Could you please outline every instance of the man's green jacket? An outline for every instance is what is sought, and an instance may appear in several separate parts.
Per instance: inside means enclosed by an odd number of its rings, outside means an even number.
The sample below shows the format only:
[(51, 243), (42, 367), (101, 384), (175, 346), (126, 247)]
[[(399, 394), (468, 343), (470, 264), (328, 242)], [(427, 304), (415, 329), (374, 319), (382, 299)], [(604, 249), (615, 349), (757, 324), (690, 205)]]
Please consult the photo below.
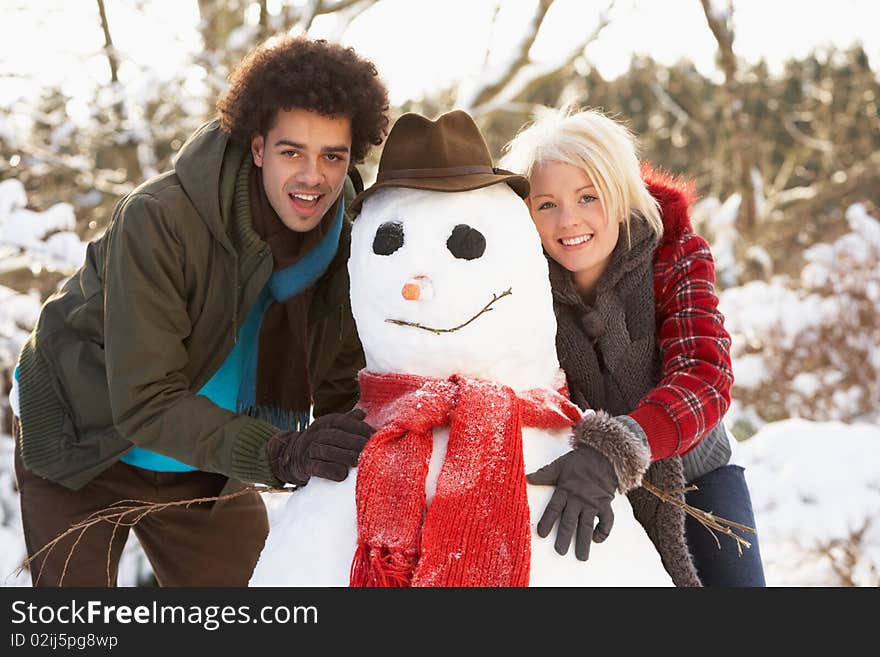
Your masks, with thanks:
[[(135, 445), (170, 456), (201, 470), (223, 474), (242, 482), (277, 484), (267, 461), (264, 444), (276, 429), (269, 423), (223, 410), (198, 392), (222, 364), (235, 345), (241, 326), (273, 270), (271, 251), (252, 228), (244, 161), (252, 156), (246, 147), (229, 140), (216, 121), (205, 125), (184, 144), (173, 170), (144, 183), (119, 203), (105, 235), (89, 245), (85, 264), (45, 305), (19, 359), (19, 376), (23, 461), (30, 470), (73, 489), (80, 488)], [(358, 398), (356, 374), (365, 362), (350, 310), (347, 264), (351, 224), (346, 216), (337, 255), (316, 285), (308, 313), (308, 373), (316, 416), (349, 410)], [(347, 179), (345, 195), (350, 198), (355, 190)]]

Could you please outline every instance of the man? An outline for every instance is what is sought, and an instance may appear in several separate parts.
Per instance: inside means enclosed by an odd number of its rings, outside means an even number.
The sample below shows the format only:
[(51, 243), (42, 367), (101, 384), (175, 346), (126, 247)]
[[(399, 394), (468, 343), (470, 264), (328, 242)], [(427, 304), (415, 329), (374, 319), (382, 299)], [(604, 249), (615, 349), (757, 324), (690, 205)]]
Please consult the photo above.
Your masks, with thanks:
[[(89, 245), (85, 264), (45, 305), (16, 368), (18, 407), (16, 464), (27, 550), (31, 556), (75, 523), (123, 499), (164, 503), (240, 491), (243, 483), (305, 485), (311, 475), (339, 481), (346, 477), (372, 430), (352, 408), (357, 399), (356, 373), (365, 363), (349, 307), (347, 261), (351, 228), (343, 197), (356, 192), (347, 172), (387, 133), (387, 93), (373, 65), (340, 45), (291, 37), (256, 49), (231, 76), (229, 89), (218, 103), (219, 119), (205, 125), (186, 142), (172, 171), (142, 184), (118, 205), (105, 236)], [(172, 506), (141, 518), (134, 528), (161, 585), (244, 585), (248, 581), (268, 531), (265, 509), (257, 493), (249, 492), (219, 504)], [(32, 578), (39, 585), (110, 585), (114, 580), (128, 528), (105, 523), (74, 533), (32, 561)]]

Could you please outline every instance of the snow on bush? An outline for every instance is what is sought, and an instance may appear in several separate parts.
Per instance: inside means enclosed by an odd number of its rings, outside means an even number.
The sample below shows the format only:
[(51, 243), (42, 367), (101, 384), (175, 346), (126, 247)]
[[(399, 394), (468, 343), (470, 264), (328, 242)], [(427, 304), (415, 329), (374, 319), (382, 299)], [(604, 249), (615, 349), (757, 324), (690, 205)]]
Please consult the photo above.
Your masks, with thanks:
[(21, 294), (8, 288), (0, 286), (0, 341), (0, 366), (7, 366), (15, 361), (22, 346), (38, 317), (40, 308), (40, 299), (35, 296)]
[[(22, 530), (17, 486), (15, 481), (12, 438), (9, 434), (10, 428), (8, 389), (11, 373), (23, 344), (38, 319), (41, 303), (38, 294), (24, 294), (0, 285), (0, 374), (0, 463), (0, 586), (30, 585), (30, 573), (20, 569), (26, 553)], [(0, 181), (0, 271), (26, 265), (72, 274), (84, 261), (86, 246), (73, 231), (76, 222), (72, 206), (60, 202), (42, 213), (26, 209), (27, 199), (23, 185), (17, 179)], [(149, 564), (139, 544), (132, 534), (123, 551), (118, 578), (120, 585), (133, 586), (149, 579), (151, 572)]]
[(880, 428), (865, 423), (815, 422), (790, 419), (766, 425), (752, 438), (739, 446), (736, 459), (746, 467), (768, 586), (880, 586)]
[(5, 259), (26, 253), (31, 267), (40, 267), (55, 271), (67, 271), (71, 273), (82, 264), (85, 258), (86, 246), (75, 233), (76, 222), (73, 207), (67, 203), (58, 203), (40, 213), (26, 208), (26, 195), (22, 183), (14, 178), (0, 182), (0, 257)]
[(733, 394), (746, 407), (752, 407), (766, 420), (800, 417), (816, 420), (870, 420), (880, 418), (880, 251), (880, 221), (868, 215), (862, 205), (852, 205), (847, 212), (850, 232), (832, 243), (815, 245), (805, 252), (806, 261), (799, 282), (777, 277), (769, 282), (755, 281), (720, 293), (720, 305), (728, 330), (732, 333), (735, 383)]

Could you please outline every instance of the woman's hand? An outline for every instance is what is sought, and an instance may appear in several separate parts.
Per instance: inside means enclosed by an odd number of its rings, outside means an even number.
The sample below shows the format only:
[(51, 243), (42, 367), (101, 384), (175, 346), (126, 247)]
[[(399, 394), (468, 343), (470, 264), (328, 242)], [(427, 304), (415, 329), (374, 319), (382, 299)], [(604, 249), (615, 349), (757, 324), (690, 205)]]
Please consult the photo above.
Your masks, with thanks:
[[(596, 449), (589, 446), (580, 446), (527, 476), (527, 481), (534, 485), (555, 485), (556, 489), (537, 526), (537, 534), (543, 538), (549, 534), (554, 524), (559, 521), (555, 546), (556, 551), (561, 555), (567, 554), (573, 535), (575, 539), (575, 554), (578, 560), (584, 561), (588, 560), (591, 542), (600, 543), (607, 538), (613, 526), (614, 515), (610, 505), (618, 486), (618, 480), (611, 462)], [(594, 521), (598, 517), (599, 522), (594, 530)]]

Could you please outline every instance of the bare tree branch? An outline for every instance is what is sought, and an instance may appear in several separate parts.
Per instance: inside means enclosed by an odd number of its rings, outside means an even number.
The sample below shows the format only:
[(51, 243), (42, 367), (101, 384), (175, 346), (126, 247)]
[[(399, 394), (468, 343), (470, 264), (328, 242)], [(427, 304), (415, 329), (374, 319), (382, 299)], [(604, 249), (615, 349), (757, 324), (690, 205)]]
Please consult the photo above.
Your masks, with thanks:
[[(375, 4), (377, 0), (340, 0), (336, 2), (329, 2), (325, 0), (310, 0), (300, 15), (296, 22), (301, 28), (303, 33), (308, 33), (312, 26), (316, 17), (320, 15), (337, 14), (344, 27), (348, 25), (354, 16), (364, 11)], [(337, 33), (343, 30), (337, 29)]]
[(708, 134), (704, 126), (698, 121), (693, 121), (690, 115), (668, 92), (660, 83), (654, 82), (650, 86), (652, 92), (662, 106), (674, 116), (676, 120), (676, 128), (690, 127), (699, 138), (704, 140), (708, 140)]
[(200, 31), (203, 43), (203, 53), (215, 51), (218, 46), (214, 24), (216, 17), (216, 10), (213, 4), (210, 0), (198, 0), (198, 5), (200, 20)]
[(263, 41), (269, 36), (268, 17), (268, 13), (267, 0), (259, 0), (260, 9), (259, 22), (259, 41)]
[(118, 82), (118, 62), (117, 55), (113, 43), (106, 14), (103, 0), (97, 0), (100, 16), (102, 28), (105, 38), (104, 50), (108, 59), (111, 72), (111, 81), (115, 83)]
[[(342, 36), (352, 20), (376, 4), (378, 0), (356, 0), (337, 3), (333, 12), (337, 20), (337, 23), (332, 38), (339, 40)], [(328, 10), (323, 13), (330, 13)]]
[(681, 490), (665, 490), (654, 486), (647, 482), (642, 482), (642, 488), (657, 497), (662, 501), (673, 505), (679, 508), (702, 524), (714, 538), (719, 550), (722, 546), (715, 532), (719, 532), (728, 536), (735, 541), (739, 556), (742, 556), (742, 547), (750, 548), (752, 543), (732, 531), (732, 527), (745, 532), (757, 533), (755, 528), (729, 520), (693, 506), (680, 499), (675, 495), (699, 489), (694, 485)]
[(311, 27), (315, 17), (320, 13), (323, 7), (323, 0), (310, 0), (305, 7), (298, 23), (302, 26), (302, 30), (304, 34), (308, 32)]
[(795, 187), (783, 190), (768, 199), (768, 203), (774, 210), (799, 201), (798, 212), (806, 216), (811, 216), (821, 211), (823, 207), (845, 197), (864, 185), (880, 181), (880, 152), (875, 152), (867, 161), (855, 164), (846, 171), (846, 176), (840, 180), (830, 179), (820, 186), (816, 185)]
[(560, 62), (551, 66), (541, 66), (526, 64), (520, 67), (506, 84), (505, 88), (498, 89), (495, 94), (479, 106), (475, 106), (470, 110), (474, 116), (484, 120), (498, 112), (509, 111), (521, 111), (522, 104), (535, 94), (533, 93), (548, 81), (560, 75), (560, 73), (573, 66), (575, 61), (580, 57), (588, 46), (595, 41), (610, 22), (610, 14), (615, 2), (612, 0), (607, 9), (600, 14), (598, 23), (592, 32)]
[(788, 153), (783, 163), (779, 169), (775, 178), (768, 191), (768, 199), (774, 196), (781, 191), (785, 189), (799, 159), (799, 154), (794, 151)]
[(486, 45), (482, 65), (483, 70), (487, 68), (491, 51), (491, 43), (494, 35), (498, 17), (501, 8), (501, 4), (500, 0), (496, 0), (493, 11), (491, 21), (491, 25), (492, 27)]
[(799, 143), (811, 149), (818, 150), (822, 152), (830, 153), (834, 151), (834, 144), (827, 140), (813, 137), (804, 133), (796, 126), (792, 117), (786, 116), (784, 119), (784, 126), (787, 132)]
[(712, 0), (700, 0), (702, 5), (707, 22), (718, 44), (722, 70), (727, 80), (733, 80), (736, 74), (737, 68), (736, 59), (733, 53), (733, 32), (726, 22), (722, 22), (722, 18), (714, 13), (712, 5)]
[(460, 324), (450, 328), (442, 328), (430, 327), (425, 325), (404, 320), (394, 319), (385, 319), (387, 323), (403, 326), (408, 326), (425, 330), (437, 335), (456, 331), (470, 324), (477, 319), (480, 315), (493, 310), (492, 304), (501, 299), (512, 294), (512, 288), (510, 288), (499, 294), (493, 294), (492, 298), (484, 307), (468, 320)]
[[(324, 4), (323, 0), (319, 4), (321, 5), (321, 9), (315, 13), (318, 14), (323, 14), (332, 13), (346, 9), (362, 1), (360, 0), (340, 0), (328, 4)], [(375, 0), (374, 0), (368, 4), (375, 4)]]
[(470, 100), (460, 99), (458, 104), (466, 108), (471, 107), (475, 108), (487, 103), (505, 88), (522, 68), (529, 62), (529, 52), (537, 37), (546, 14), (554, 0), (539, 0), (538, 5), (517, 47), (516, 55), (509, 60), (506, 66), (495, 78), (480, 89)]
[(78, 536), (68, 551), (59, 581), (59, 585), (63, 584), (70, 560), (85, 531), (104, 522), (114, 525), (107, 554), (108, 562), (107, 568), (108, 580), (110, 575), (109, 561), (112, 547), (112, 541), (118, 527), (133, 527), (148, 515), (172, 508), (188, 508), (195, 505), (229, 500), (252, 492), (265, 493), (292, 493), (296, 488), (266, 488), (250, 485), (234, 493), (222, 495), (163, 502), (154, 502), (130, 499), (120, 500), (106, 507), (92, 513), (84, 519), (73, 524), (23, 561), (19, 573), (26, 567), (31, 567), (38, 558), (43, 555), (35, 580), (39, 581), (48, 556), (57, 545), (65, 539), (75, 534)]
[(700, 0), (709, 27), (718, 45), (720, 64), (725, 76), (724, 91), (726, 97), (723, 112), (724, 120), (730, 125), (731, 145), (737, 168), (736, 173), (738, 183), (743, 199), (741, 207), (743, 228), (748, 232), (755, 228), (757, 216), (754, 186), (751, 177), (752, 170), (756, 168), (754, 156), (752, 152), (748, 115), (741, 109), (743, 104), (739, 96), (739, 88), (737, 80), (737, 63), (733, 48), (734, 35), (730, 19), (733, 10), (729, 0), (727, 14), (722, 16), (715, 13), (711, 0)]

